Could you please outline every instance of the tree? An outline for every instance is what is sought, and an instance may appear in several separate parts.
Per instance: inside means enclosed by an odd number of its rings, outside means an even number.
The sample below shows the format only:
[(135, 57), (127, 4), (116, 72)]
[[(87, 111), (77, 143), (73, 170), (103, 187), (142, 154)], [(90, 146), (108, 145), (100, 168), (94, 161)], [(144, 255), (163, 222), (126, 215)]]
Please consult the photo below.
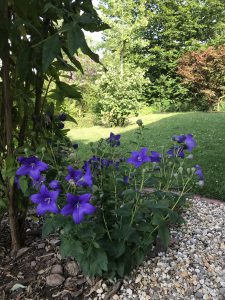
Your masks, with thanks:
[(184, 84), (188, 86), (192, 93), (200, 94), (203, 104), (206, 97), (207, 103), (207, 108), (214, 109), (218, 109), (220, 102), (225, 95), (225, 46), (221, 46), (217, 48), (211, 47), (205, 49), (187, 53), (179, 60), (178, 74), (182, 76)]
[(205, 45), (223, 44), (225, 42), (224, 38), (225, 26), (223, 21), (225, 17), (224, 2), (221, 0), (164, 0), (154, 0), (150, 1), (146, 1), (146, 10), (150, 11), (147, 16), (148, 20), (147, 26), (142, 29), (142, 38), (147, 45), (133, 48), (136, 65), (141, 66), (145, 71), (146, 76), (150, 82), (146, 89), (146, 94), (150, 104), (156, 103), (160, 106), (164, 106), (166, 101), (166, 109), (171, 104), (179, 109), (181, 104), (186, 102), (188, 95), (188, 91), (181, 85), (181, 79), (176, 72), (178, 60), (185, 52), (198, 49)]
[[(0, 4), (0, 57), (2, 64), (0, 75), (0, 85), (2, 92), (0, 96), (0, 136), (2, 143), (0, 149), (1, 153), (0, 160), (0, 177), (1, 183), (4, 187), (9, 209), (9, 220), (13, 252), (17, 251), (23, 243), (23, 229), (28, 204), (25, 196), (21, 201), (15, 196), (14, 183), (16, 164), (16, 156), (24, 153), (24, 147), (28, 146), (35, 150), (40, 145), (45, 146), (47, 137), (43, 135), (43, 128), (45, 121), (45, 110), (48, 106), (47, 99), (47, 93), (51, 82), (55, 82), (56, 88), (54, 97), (56, 104), (61, 103), (65, 97), (81, 99), (81, 95), (75, 86), (71, 86), (60, 80), (60, 70), (68, 71), (75, 70), (82, 71), (82, 67), (77, 57), (78, 49), (92, 58), (95, 62), (99, 62), (99, 57), (89, 47), (85, 39), (83, 29), (89, 31), (99, 31), (109, 27), (101, 21), (90, 0), (80, 1), (36, 0), (32, 1), (20, 0), (7, 1), (3, 0)], [(70, 62), (64, 60), (65, 54)]]

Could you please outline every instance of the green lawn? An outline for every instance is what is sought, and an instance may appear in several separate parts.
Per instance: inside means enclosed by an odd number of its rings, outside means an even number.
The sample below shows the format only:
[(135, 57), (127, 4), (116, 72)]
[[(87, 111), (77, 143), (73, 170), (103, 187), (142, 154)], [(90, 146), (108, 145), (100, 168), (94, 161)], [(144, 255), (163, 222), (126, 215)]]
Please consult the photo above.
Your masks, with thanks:
[(69, 136), (73, 142), (79, 142), (79, 152), (83, 159), (88, 158), (90, 152), (88, 144), (91, 142), (95, 142), (99, 139), (108, 137), (110, 132), (121, 133), (121, 146), (130, 151), (133, 149), (133, 145), (128, 142), (134, 138), (134, 133), (137, 126), (135, 123), (137, 119), (142, 119), (147, 130), (144, 133), (144, 144), (152, 150), (160, 150), (164, 146), (168, 147), (170, 144), (170, 138), (175, 134), (192, 133), (197, 140), (198, 146), (194, 152), (195, 160), (198, 164), (202, 166), (206, 178), (205, 187), (198, 192), (205, 196), (225, 200), (225, 113), (212, 113), (194, 112), (192, 113), (174, 113), (152, 114), (141, 116), (131, 119), (131, 124), (124, 128), (107, 128), (96, 126), (87, 128), (83, 127), (81, 128), (75, 127), (69, 132)]

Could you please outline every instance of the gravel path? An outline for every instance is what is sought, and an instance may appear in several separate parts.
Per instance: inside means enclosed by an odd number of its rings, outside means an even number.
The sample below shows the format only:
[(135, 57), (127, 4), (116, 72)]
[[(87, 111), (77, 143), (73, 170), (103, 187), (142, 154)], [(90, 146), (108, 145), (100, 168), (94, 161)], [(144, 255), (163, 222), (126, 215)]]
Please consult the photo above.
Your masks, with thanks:
[[(173, 299), (180, 300), (196, 300), (200, 299), (213, 300), (225, 300), (225, 203), (201, 201), (196, 199), (190, 202), (190, 207), (184, 215), (186, 222), (181, 228), (172, 230), (173, 243), (168, 250), (166, 254), (161, 252), (158, 256), (147, 261), (132, 273), (123, 283), (119, 292), (112, 297), (113, 300), (121, 299), (126, 300), (130, 299), (137, 300), (156, 300), (160, 299), (167, 300)], [(104, 299), (104, 292), (101, 288), (97, 297), (91, 299)]]

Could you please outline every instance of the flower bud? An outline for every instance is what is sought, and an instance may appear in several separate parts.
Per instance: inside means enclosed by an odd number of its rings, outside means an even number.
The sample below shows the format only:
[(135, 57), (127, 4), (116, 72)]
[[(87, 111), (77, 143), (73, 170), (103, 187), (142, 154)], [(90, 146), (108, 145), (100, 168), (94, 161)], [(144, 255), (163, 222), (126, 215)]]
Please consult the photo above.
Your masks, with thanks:
[(204, 185), (204, 181), (203, 180), (199, 180), (198, 185), (201, 187), (205, 186)]
[(192, 167), (191, 170), (193, 174), (196, 170), (196, 168)]
[(182, 174), (183, 172), (183, 167), (179, 167), (178, 169), (178, 173)]
[(136, 122), (137, 125), (141, 127), (142, 125), (143, 127), (143, 121), (140, 119), (139, 118)]
[(29, 149), (28, 148), (24, 148), (24, 151), (27, 156)]
[(189, 168), (187, 168), (187, 174), (189, 175), (191, 173), (191, 169)]
[(44, 153), (46, 149), (47, 148), (43, 147), (41, 149), (42, 153)]
[(187, 157), (187, 159), (193, 159), (193, 154), (189, 154)]
[(173, 175), (176, 179), (178, 177), (178, 173), (174, 173)]

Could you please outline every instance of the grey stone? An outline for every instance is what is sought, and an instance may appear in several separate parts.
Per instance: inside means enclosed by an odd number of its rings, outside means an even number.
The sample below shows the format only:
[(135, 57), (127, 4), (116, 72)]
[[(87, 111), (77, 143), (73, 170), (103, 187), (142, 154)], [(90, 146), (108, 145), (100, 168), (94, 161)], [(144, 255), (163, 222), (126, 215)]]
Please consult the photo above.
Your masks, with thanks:
[(49, 286), (53, 287), (61, 285), (65, 280), (65, 278), (59, 274), (52, 274), (46, 277), (46, 284)]

